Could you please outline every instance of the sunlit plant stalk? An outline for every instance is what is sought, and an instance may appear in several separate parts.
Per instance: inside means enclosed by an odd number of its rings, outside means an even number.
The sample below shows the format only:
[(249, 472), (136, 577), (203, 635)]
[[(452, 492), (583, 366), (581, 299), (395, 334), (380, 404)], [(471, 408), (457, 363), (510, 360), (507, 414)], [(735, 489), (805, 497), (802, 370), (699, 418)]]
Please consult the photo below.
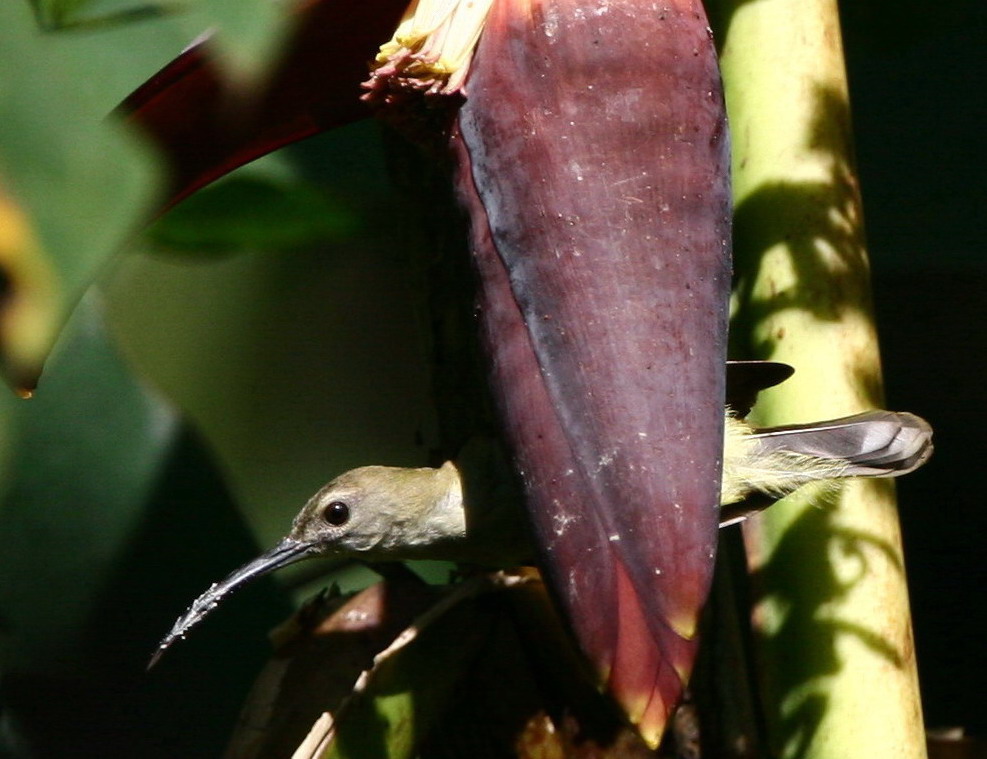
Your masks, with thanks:
[[(736, 290), (731, 340), (735, 355), (786, 361), (798, 369), (793, 380), (764, 394), (756, 412), (759, 424), (779, 424), (846, 414), (881, 405), (881, 375), (850, 130), (847, 87), (836, 0), (779, 0), (755, 3), (719, 0), (711, 11), (717, 30), (733, 143)], [(923, 757), (925, 745), (894, 490), (885, 483), (856, 481), (842, 490), (796, 496), (744, 529), (752, 581), (755, 655), (772, 755), (843, 759), (880, 756)]]

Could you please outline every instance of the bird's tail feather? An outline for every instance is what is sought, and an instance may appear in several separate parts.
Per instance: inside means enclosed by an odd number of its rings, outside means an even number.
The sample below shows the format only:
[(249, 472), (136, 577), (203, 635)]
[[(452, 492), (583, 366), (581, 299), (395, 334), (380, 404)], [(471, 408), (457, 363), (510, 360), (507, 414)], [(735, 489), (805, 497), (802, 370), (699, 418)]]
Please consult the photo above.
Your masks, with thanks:
[(833, 480), (853, 476), (876, 477), (893, 477), (908, 473), (922, 465), (932, 454), (932, 430), (926, 421), (912, 414), (877, 410), (823, 422), (767, 428), (753, 428), (730, 415), (727, 420), (722, 499), (721, 525), (739, 521), (809, 482)]
[(911, 472), (926, 462), (932, 453), (932, 429), (926, 421), (910, 413), (875, 410), (824, 422), (752, 430), (751, 436), (765, 454), (781, 452), (819, 459), (838, 460), (847, 463), (840, 476), (893, 477)]

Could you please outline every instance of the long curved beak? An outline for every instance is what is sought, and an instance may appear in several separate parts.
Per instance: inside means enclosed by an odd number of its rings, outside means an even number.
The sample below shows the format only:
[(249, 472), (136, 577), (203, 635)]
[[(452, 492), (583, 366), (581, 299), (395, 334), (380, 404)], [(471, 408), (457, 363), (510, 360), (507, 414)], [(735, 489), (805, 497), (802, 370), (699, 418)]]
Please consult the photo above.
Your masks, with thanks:
[(168, 648), (178, 639), (184, 639), (189, 630), (200, 622), (227, 596), (246, 584), (259, 577), (306, 557), (314, 549), (311, 544), (285, 538), (273, 548), (233, 572), (220, 582), (214, 584), (194, 601), (182, 616), (177, 619), (171, 630), (162, 640), (149, 662), (148, 669), (154, 666)]

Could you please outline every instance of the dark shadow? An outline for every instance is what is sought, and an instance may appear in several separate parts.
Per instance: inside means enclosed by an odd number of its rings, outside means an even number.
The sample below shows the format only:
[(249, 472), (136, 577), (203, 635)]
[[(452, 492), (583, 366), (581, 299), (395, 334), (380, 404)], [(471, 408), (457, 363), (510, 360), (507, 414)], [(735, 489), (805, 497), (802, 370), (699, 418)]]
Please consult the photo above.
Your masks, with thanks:
[(177, 436), (146, 505), (145, 517), (116, 564), (87, 624), (78, 631), (85, 670), (54, 673), (4, 671), (3, 700), (7, 716), (17, 721), (20, 737), (30, 743), (32, 757), (148, 757), (216, 757), (221, 753), (249, 684), (270, 648), (265, 632), (289, 610), (288, 602), (269, 579), (235, 598), (150, 672), (145, 671), (150, 654), (175, 618), (206, 585), (257, 552), (257, 548), (202, 444), (188, 430)]
[[(987, 311), (987, 275), (983, 270), (944, 261), (941, 267), (889, 267), (874, 278), (889, 406), (911, 408), (925, 416), (935, 428), (936, 452), (929, 464), (900, 483), (898, 494), (924, 715), (928, 726), (962, 725), (970, 735), (987, 736), (987, 711), (982, 704), (983, 673), (987, 670), (987, 595), (987, 564), (984, 560), (984, 537), (987, 533), (987, 511), (978, 481), (987, 451), (987, 440), (980, 425), (987, 416), (983, 372), (987, 343), (984, 316)], [(950, 236), (964, 232), (944, 226), (944, 250), (956, 245)]]
[(700, 645), (696, 663), (689, 687), (699, 712), (702, 755), (726, 759), (761, 759), (767, 756), (764, 711), (753, 670), (749, 591), (746, 559), (740, 527), (730, 527), (721, 530), (713, 583), (700, 623)]

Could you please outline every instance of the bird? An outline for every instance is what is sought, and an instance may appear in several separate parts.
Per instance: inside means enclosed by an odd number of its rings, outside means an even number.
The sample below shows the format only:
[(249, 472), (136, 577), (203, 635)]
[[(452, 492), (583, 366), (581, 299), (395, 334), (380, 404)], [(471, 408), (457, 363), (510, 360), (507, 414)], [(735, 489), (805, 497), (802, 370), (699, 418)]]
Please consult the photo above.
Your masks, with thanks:
[[(172, 644), (184, 637), (228, 595), (254, 579), (295, 562), (312, 557), (352, 558), (370, 562), (430, 559), (494, 568), (533, 564), (537, 553), (530, 539), (518, 485), (505, 453), (496, 442), (478, 437), (466, 445), (456, 458), (437, 467), (363, 466), (343, 473), (318, 490), (297, 514), (287, 535), (274, 547), (211, 586), (193, 602), (160, 643), (147, 666), (152, 667)], [(755, 427), (743, 420), (759, 391), (790, 376), (790, 368), (774, 362), (728, 362), (728, 406), (726, 410), (720, 514), (720, 527), (736, 524), (810, 482), (833, 481), (851, 477), (897, 477), (921, 467), (932, 454), (932, 428), (924, 419), (911, 413), (874, 410), (826, 421), (764, 428)]]

